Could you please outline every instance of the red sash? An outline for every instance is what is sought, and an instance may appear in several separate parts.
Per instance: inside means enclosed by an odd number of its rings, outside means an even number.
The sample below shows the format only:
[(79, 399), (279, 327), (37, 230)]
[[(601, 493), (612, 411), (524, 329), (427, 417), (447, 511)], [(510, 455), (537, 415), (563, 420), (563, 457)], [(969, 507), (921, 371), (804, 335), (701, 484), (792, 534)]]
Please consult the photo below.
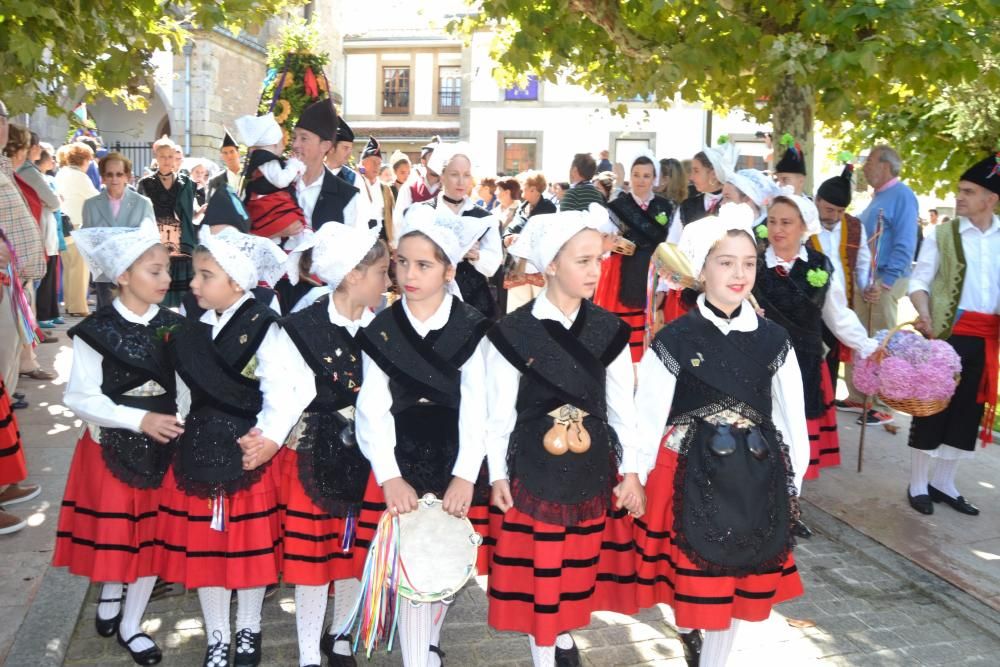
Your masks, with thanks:
[(993, 441), (992, 428), (997, 407), (996, 402), (998, 383), (998, 374), (1000, 367), (1000, 316), (970, 311), (963, 311), (954, 326), (952, 332), (953, 334), (979, 337), (985, 340), (985, 365), (976, 400), (985, 404), (982, 427), (980, 435), (984, 446)]

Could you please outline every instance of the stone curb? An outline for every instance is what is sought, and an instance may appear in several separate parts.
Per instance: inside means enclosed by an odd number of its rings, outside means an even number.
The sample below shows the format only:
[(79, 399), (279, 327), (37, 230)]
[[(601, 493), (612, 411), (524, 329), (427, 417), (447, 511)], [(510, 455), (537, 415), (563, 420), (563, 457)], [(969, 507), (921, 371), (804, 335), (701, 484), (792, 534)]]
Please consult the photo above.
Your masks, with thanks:
[(48, 567), (34, 599), (23, 622), (19, 628), (5, 662), (6, 667), (58, 667), (62, 665), (90, 585), (89, 580), (70, 574), (67, 569)]

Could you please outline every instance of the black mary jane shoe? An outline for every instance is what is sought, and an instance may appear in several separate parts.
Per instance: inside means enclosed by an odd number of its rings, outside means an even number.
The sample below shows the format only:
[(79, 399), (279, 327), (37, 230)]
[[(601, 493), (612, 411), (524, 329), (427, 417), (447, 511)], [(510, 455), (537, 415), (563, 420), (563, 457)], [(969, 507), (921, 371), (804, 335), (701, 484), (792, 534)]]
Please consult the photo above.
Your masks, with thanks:
[(118, 631), (123, 612), (123, 603), (124, 595), (123, 597), (106, 599), (102, 598), (98, 600), (98, 604), (117, 602), (119, 605), (119, 611), (117, 615), (109, 619), (104, 619), (100, 617), (99, 612), (95, 615), (95, 629), (100, 636), (107, 638), (114, 636)]
[(230, 644), (225, 642), (220, 632), (215, 630), (213, 637), (216, 641), (208, 645), (203, 663), (203, 667), (230, 667)]
[(349, 645), (353, 645), (353, 637), (349, 634), (336, 636), (329, 633), (329, 627), (324, 630), (320, 643), (321, 652), (327, 657), (329, 667), (356, 667), (357, 663), (353, 655), (342, 655), (334, 652), (334, 646), (337, 641), (346, 641)]
[(802, 539), (809, 539), (813, 536), (813, 531), (800, 520), (793, 523), (792, 528), (792, 532), (795, 537)]
[(575, 643), (568, 649), (562, 649), (557, 645), (555, 648), (555, 663), (556, 667), (579, 667), (582, 665), (578, 648)]
[(687, 633), (679, 633), (679, 637), (682, 643), (685, 659), (688, 667), (699, 667), (703, 641), (703, 636), (701, 630), (694, 630)]
[(438, 656), (441, 667), (444, 667), (445, 662), (444, 659), (446, 654), (439, 647), (434, 645), (429, 645), (429, 651), (436, 654)]
[(928, 486), (930, 501), (937, 502), (942, 502), (950, 506), (958, 512), (971, 516), (976, 516), (980, 514), (980, 510), (969, 502), (960, 494), (956, 499), (930, 485)]
[[(162, 659), (162, 652), (149, 635), (140, 632), (134, 635), (127, 640), (123, 639), (119, 633), (117, 637), (119, 644), (127, 650), (136, 664), (145, 666), (149, 666), (159, 664)], [(133, 651), (130, 645), (135, 639), (144, 638), (153, 643), (152, 647), (139, 651)]]
[(235, 651), (233, 665), (236, 667), (257, 667), (261, 661), (262, 633), (260, 632), (255, 633), (247, 628), (238, 631), (235, 636)]
[(925, 515), (932, 515), (935, 510), (931, 501), (931, 497), (927, 494), (920, 494), (916, 496), (911, 495), (908, 487), (907, 492), (908, 501), (911, 507), (918, 512)]

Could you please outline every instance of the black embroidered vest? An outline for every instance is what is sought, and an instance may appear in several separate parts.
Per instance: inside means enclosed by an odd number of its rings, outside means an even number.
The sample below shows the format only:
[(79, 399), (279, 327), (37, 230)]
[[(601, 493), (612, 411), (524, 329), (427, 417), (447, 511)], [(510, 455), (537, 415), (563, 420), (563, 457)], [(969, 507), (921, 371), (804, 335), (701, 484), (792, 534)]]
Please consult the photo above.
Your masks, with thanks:
[[(102, 392), (117, 404), (158, 413), (171, 415), (176, 413), (176, 387), (173, 369), (168, 360), (163, 339), (171, 327), (178, 325), (182, 318), (162, 307), (147, 325), (130, 322), (121, 316), (113, 306), (106, 306), (70, 329), (68, 333), (72, 337), (78, 336), (102, 356)], [(102, 427), (100, 433), (102, 457), (110, 472), (119, 480), (136, 488), (155, 488), (159, 486), (174, 454), (176, 442), (161, 444), (144, 434), (127, 429)], [(157, 383), (165, 392), (157, 395), (132, 396), (127, 394), (151, 381)]]
[(252, 471), (242, 469), (242, 452), (237, 442), (255, 423), (263, 402), (259, 381), (252, 372), (255, 355), (276, 315), (270, 308), (253, 298), (243, 302), (213, 341), (210, 325), (186, 318), (169, 346), (176, 370), (191, 390), (191, 409), (185, 422), (185, 430), (179, 441), (179, 451), (174, 463), (174, 470), (179, 488), (191, 495), (211, 497), (219, 493), (230, 494), (250, 487), (259, 479), (270, 462)]
[[(723, 333), (696, 309), (666, 326), (655, 338), (651, 349), (677, 380), (669, 420), (672, 427), (687, 426), (678, 454), (678, 462), (673, 482), (674, 538), (679, 548), (700, 567), (715, 575), (734, 576), (777, 571), (794, 545), (790, 530), (799, 512), (787, 446), (772, 420), (771, 379), (784, 362), (792, 343), (783, 328), (759, 317), (756, 331)], [(725, 410), (738, 414), (744, 421), (711, 419)]]
[(711, 210), (706, 212), (704, 202), (705, 193), (697, 193), (681, 202), (680, 207), (680, 218), (682, 225), (686, 225), (690, 223), (713, 214), (717, 211), (721, 201), (720, 199)]
[[(584, 300), (571, 328), (567, 329), (557, 321), (536, 319), (532, 314), (533, 300), (509, 314), (488, 333), (492, 343), (508, 362), (522, 373), (516, 402), (517, 422), (509, 440), (507, 463), (514, 503), (518, 509), (541, 521), (561, 525), (572, 525), (605, 515), (621, 457), (621, 447), (617, 435), (607, 422), (606, 367), (625, 349), (630, 333), (629, 327), (616, 316)], [(591, 438), (591, 446), (585, 453), (548, 454), (543, 445), (543, 438), (554, 422), (548, 413), (566, 403), (588, 412), (583, 422)]]
[[(636, 245), (635, 253), (631, 255), (623, 255), (621, 259), (621, 278), (618, 298), (623, 305), (640, 309), (646, 308), (648, 274), (650, 261), (657, 245), (666, 239), (674, 204), (659, 195), (654, 195), (646, 210), (642, 209), (631, 195), (623, 193), (609, 204), (609, 207), (624, 225), (623, 235)], [(657, 215), (663, 221), (662, 225), (657, 219)]]
[(360, 451), (355, 438), (353, 418), (349, 420), (337, 411), (355, 405), (362, 380), (361, 351), (354, 337), (343, 327), (331, 323), (328, 312), (330, 299), (327, 295), (308, 307), (284, 319), (282, 325), (300, 353), (314, 373), (317, 395), (303, 413), (306, 429), (298, 441), (297, 454), (299, 478), (307, 494), (317, 505), (332, 515), (343, 517), (352, 512), (357, 516), (371, 470), (369, 462)]
[[(489, 326), (488, 321), (477, 310), (454, 297), (447, 325), (421, 338), (408, 320), (401, 300), (380, 313), (371, 324), (359, 332), (358, 341), (361, 347), (388, 377), (396, 432), (395, 456), (403, 477), (421, 495), (430, 492), (441, 498), (451, 480), (459, 448), (458, 418), (460, 401), (461, 366), (470, 358)], [(486, 490), (480, 485), (480, 498)]]
[[(769, 270), (763, 258), (758, 259), (757, 277), (753, 292), (768, 319), (775, 321), (787, 330), (791, 338), (802, 373), (806, 413), (809, 418), (820, 417), (825, 411), (820, 383), (824, 352), (822, 337), (822, 309), (834, 270), (832, 264), (824, 254), (811, 248), (806, 244), (807, 261), (797, 260), (790, 271), (783, 274), (779, 266)], [(822, 270), (827, 273), (826, 283), (819, 286), (812, 286), (808, 279), (808, 271)]]

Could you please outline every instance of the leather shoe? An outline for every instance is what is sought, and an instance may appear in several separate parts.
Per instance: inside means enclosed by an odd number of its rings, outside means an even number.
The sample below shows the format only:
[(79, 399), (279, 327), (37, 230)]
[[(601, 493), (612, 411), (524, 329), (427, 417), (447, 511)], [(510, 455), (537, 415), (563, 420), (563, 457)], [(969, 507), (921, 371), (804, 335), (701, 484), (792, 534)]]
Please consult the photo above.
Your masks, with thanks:
[(687, 663), (688, 667), (698, 667), (700, 660), (703, 639), (701, 631), (697, 630), (690, 631), (692, 632), (678, 634), (683, 646), (685, 659)]
[[(160, 649), (146, 633), (137, 633), (127, 640), (122, 639), (120, 633), (118, 636), (118, 643), (128, 650), (134, 662), (139, 665), (148, 666), (159, 664), (162, 659), (162, 654)], [(139, 638), (144, 638), (153, 643), (153, 646), (141, 651), (133, 651), (130, 646), (131, 642)]]
[(582, 665), (578, 648), (574, 642), (573, 646), (568, 649), (562, 649), (557, 646), (555, 648), (555, 663), (556, 667), (579, 667)]
[(57, 374), (43, 369), (39, 367), (29, 371), (20, 371), (20, 377), (28, 378), (41, 381), (47, 381), (56, 379), (58, 376)]
[(947, 504), (957, 511), (966, 515), (975, 516), (979, 515), (980, 511), (979, 509), (967, 501), (964, 497), (960, 495), (956, 498), (952, 498), (943, 492), (930, 485), (929, 486), (929, 497), (934, 502), (943, 502)]
[(353, 655), (342, 655), (334, 652), (334, 646), (336, 641), (346, 641), (350, 644), (353, 644), (353, 640), (350, 634), (335, 636), (329, 633), (329, 625), (324, 631), (320, 644), (321, 652), (327, 657), (328, 663), (331, 667), (355, 667), (357, 663)]
[(908, 487), (907, 492), (907, 496), (910, 506), (921, 514), (930, 515), (935, 511), (929, 495), (927, 494), (921, 494), (916, 496), (912, 496)]
[(19, 399), (11, 403), (11, 410), (22, 410), (27, 408), (31, 405), (27, 401), (23, 399)]
[(801, 539), (808, 539), (812, 537), (813, 531), (800, 520), (794, 523), (791, 530), (792, 530), (793, 535)]
[(108, 599), (101, 599), (97, 602), (118, 602), (120, 606), (118, 614), (114, 618), (106, 619), (101, 618), (99, 614), (95, 616), (95, 628), (98, 634), (103, 637), (110, 637), (116, 634), (122, 617), (122, 603), (123, 597)]

